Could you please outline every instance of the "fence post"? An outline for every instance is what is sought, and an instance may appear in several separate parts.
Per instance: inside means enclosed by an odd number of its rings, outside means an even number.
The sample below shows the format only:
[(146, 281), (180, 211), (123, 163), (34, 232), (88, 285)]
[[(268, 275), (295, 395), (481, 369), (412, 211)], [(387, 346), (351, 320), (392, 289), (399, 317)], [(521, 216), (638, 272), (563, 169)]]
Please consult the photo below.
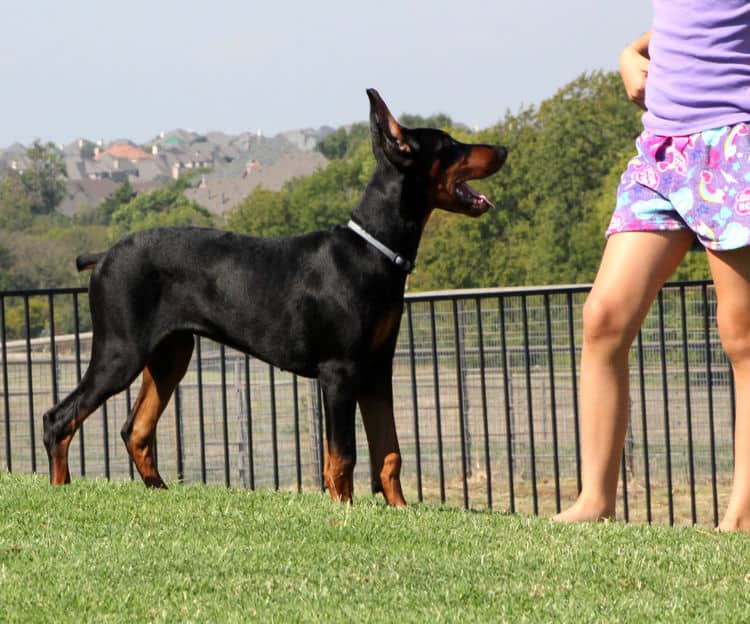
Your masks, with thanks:
[(7, 471), (12, 473), (12, 457), (11, 434), (10, 395), (8, 368), (8, 360), (5, 309), (5, 297), (0, 295), (0, 340), (2, 343), (2, 367), (3, 393), (5, 436), (5, 462)]
[(175, 429), (176, 435), (176, 458), (177, 478), (181, 484), (184, 480), (184, 463), (183, 440), (181, 388), (179, 384), (175, 387), (174, 398)]
[(634, 450), (635, 448), (635, 438), (633, 430), (633, 403), (629, 395), (628, 400), (628, 420), (625, 443), (624, 447), (625, 451), (625, 468), (627, 474), (628, 472), (632, 478), (635, 474)]
[(456, 301), (457, 309), (456, 319), (457, 327), (457, 343), (456, 348), (458, 352), (458, 363), (460, 371), (460, 393), (461, 405), (459, 406), (461, 419), (461, 426), (463, 430), (464, 449), (461, 450), (465, 453), (465, 475), (468, 480), (472, 475), (472, 442), (469, 417), (470, 405), (467, 384), (468, 376), (466, 371), (467, 366), (465, 330), (463, 319), (464, 308), (463, 301)]
[(518, 466), (518, 458), (521, 454), (517, 433), (521, 428), (519, 421), (523, 420), (523, 414), (515, 409), (515, 393), (513, 380), (515, 373), (511, 370), (508, 376), (509, 407), (508, 408), (509, 417), (508, 422), (510, 426), (508, 433), (510, 442), (511, 454), (509, 460), (514, 475)]
[(241, 360), (235, 360), (234, 365), (234, 375), (235, 397), (239, 422), (238, 464), (240, 484), (243, 489), (248, 488), (248, 447), (248, 433), (246, 429), (247, 419), (247, 406), (245, 400), (245, 395), (242, 377), (241, 364)]
[(322, 417), (322, 408), (318, 388), (318, 384), (316, 380), (310, 379), (308, 385), (311, 398), (309, 402), (310, 438), (313, 476), (314, 482), (320, 484), (323, 488), (322, 461), (321, 453), (322, 443), (321, 433)]

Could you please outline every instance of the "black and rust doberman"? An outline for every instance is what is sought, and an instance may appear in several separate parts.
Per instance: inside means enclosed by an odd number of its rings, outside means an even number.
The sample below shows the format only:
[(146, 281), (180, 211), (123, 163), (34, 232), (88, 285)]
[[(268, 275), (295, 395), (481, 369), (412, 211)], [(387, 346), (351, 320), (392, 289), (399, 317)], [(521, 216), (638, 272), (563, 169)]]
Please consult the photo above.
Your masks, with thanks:
[(409, 129), (398, 124), (377, 92), (370, 88), (370, 129), (376, 169), (347, 226), (286, 238), (256, 238), (208, 228), (172, 227), (142, 231), (123, 238), (108, 251), (78, 257), (78, 270), (93, 269), (89, 289), (93, 336), (90, 363), (80, 383), (69, 395), (44, 415), (44, 441), (50, 461), (51, 483), (69, 483), (68, 452), (71, 439), (83, 421), (109, 397), (125, 389), (142, 371), (142, 387), (121, 433), (128, 452), (146, 485), (166, 487), (155, 466), (153, 450), (157, 421), (188, 366), (196, 335), (206, 336), (299, 375), (319, 379), (323, 391), (325, 414), (325, 482), (333, 499), (351, 502), (355, 459), (355, 410), (359, 403), (368, 442), (374, 491), (381, 491), (390, 505), (405, 505), (400, 480), (401, 459), (393, 414), (392, 363), (402, 312), (406, 277), (412, 268), (423, 229), (434, 207), (477, 217), (492, 207), (488, 199), (469, 188), (465, 181), (489, 176), (500, 168), (507, 155), (504, 147), (463, 144), (436, 129)]

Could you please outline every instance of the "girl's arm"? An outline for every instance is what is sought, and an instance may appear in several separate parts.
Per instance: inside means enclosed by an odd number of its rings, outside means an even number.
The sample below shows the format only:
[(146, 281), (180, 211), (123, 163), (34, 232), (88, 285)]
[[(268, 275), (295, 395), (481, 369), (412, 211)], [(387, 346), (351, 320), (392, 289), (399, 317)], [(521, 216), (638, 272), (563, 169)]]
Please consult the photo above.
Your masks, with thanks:
[(620, 72), (628, 98), (640, 107), (645, 109), (645, 90), (648, 73), (649, 59), (648, 47), (651, 36), (650, 30), (628, 45), (621, 53), (619, 58)]

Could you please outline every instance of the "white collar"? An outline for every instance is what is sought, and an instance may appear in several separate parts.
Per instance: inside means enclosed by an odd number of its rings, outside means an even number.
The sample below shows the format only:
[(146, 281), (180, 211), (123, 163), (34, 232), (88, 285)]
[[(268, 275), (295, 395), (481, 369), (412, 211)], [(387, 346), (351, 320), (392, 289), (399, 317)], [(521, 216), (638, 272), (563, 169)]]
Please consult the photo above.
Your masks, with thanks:
[(348, 220), (347, 226), (353, 231), (373, 246), (384, 255), (392, 262), (407, 273), (411, 273), (414, 268), (414, 262), (409, 260), (401, 255), (395, 252), (368, 233), (358, 224), (352, 220)]

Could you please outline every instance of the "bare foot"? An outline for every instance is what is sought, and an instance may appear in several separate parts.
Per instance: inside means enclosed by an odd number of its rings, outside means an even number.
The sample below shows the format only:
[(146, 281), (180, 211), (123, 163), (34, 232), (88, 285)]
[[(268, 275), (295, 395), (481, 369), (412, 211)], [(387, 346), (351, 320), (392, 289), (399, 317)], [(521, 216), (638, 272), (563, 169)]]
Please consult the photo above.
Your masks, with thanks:
[(734, 515), (730, 516), (728, 512), (716, 528), (717, 532), (735, 532), (737, 531), (750, 532), (750, 517), (744, 516), (736, 516)]
[(750, 500), (746, 494), (744, 489), (738, 493), (736, 483), (724, 515), (721, 521), (717, 527), (717, 531), (723, 532), (736, 531), (741, 531), (750, 532)]
[(590, 522), (595, 522), (605, 520), (614, 520), (615, 517), (614, 510), (602, 505), (591, 504), (584, 502), (579, 499), (572, 506), (556, 515), (551, 518), (552, 521), (569, 523)]

